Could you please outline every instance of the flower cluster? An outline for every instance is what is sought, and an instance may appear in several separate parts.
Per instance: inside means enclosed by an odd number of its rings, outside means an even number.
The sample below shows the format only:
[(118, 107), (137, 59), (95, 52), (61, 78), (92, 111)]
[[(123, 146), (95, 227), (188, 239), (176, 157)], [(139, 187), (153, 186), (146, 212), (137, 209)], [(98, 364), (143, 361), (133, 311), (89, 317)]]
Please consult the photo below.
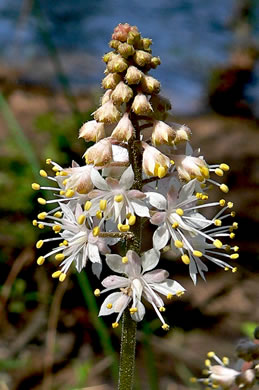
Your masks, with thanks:
[[(102, 86), (105, 90), (99, 107), (93, 114), (94, 119), (84, 124), (79, 131), (79, 137), (95, 143), (84, 154), (86, 165), (80, 166), (74, 161), (68, 169), (47, 158), (46, 164), (53, 169), (54, 175), (50, 175), (44, 170), (39, 171), (41, 176), (51, 181), (52, 185), (46, 187), (34, 182), (31, 187), (37, 191), (49, 191), (55, 195), (52, 199), (38, 198), (39, 205), (56, 205), (49, 211), (40, 212), (32, 224), (41, 229), (47, 227), (54, 231), (54, 238), (37, 241), (36, 248), (41, 249), (46, 242), (58, 243), (50, 252), (39, 256), (37, 262), (41, 266), (47, 257), (53, 256), (60, 263), (59, 268), (52, 276), (63, 282), (73, 263), (79, 273), (86, 265), (88, 260), (92, 263), (92, 271), (99, 278), (101, 274), (104, 255), (109, 269), (123, 276), (112, 275), (103, 280), (104, 291), (96, 290), (95, 296), (115, 289), (103, 302), (99, 315), (117, 313), (117, 318), (112, 326), (116, 327), (123, 312), (129, 309), (133, 320), (141, 321), (145, 313), (143, 302), (149, 302), (161, 320), (163, 329), (169, 329), (161, 314), (165, 309), (162, 294), (169, 300), (173, 295), (180, 296), (185, 289), (178, 283), (170, 279), (167, 271), (155, 268), (159, 262), (161, 249), (168, 248), (188, 266), (191, 279), (196, 283), (198, 273), (203, 279), (209, 261), (234, 272), (236, 268), (224, 261), (238, 259), (238, 247), (224, 243), (225, 238), (234, 239), (237, 222), (228, 222), (235, 214), (232, 209), (233, 204), (222, 199), (217, 202), (208, 202), (208, 193), (212, 185), (217, 185), (224, 194), (228, 192), (228, 186), (216, 181), (213, 175), (220, 177), (229, 169), (228, 164), (209, 165), (199, 151), (194, 153), (189, 143), (192, 131), (186, 126), (172, 122), (168, 113), (171, 108), (170, 102), (160, 94), (160, 82), (148, 74), (160, 64), (160, 58), (152, 55), (150, 39), (142, 37), (137, 28), (126, 23), (117, 25), (110, 41), (111, 51), (103, 56), (106, 67)], [(141, 248), (141, 228), (143, 220), (156, 226), (153, 236), (153, 248), (143, 254)], [(124, 240), (127, 248), (125, 255), (111, 254), (111, 248), (120, 240)], [(208, 208), (215, 208), (213, 219), (206, 217), (201, 213)]]

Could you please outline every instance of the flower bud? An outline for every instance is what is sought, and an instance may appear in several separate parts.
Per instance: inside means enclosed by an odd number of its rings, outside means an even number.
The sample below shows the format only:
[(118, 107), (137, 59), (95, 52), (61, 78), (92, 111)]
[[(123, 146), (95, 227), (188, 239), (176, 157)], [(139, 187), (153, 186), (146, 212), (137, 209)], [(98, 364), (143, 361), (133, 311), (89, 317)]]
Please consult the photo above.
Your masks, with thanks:
[(108, 62), (107, 67), (108, 71), (112, 73), (122, 72), (126, 70), (128, 66), (128, 64), (126, 60), (119, 55), (112, 59)]
[(120, 118), (121, 114), (119, 110), (116, 107), (110, 99), (108, 102), (107, 102), (94, 112), (94, 117), (96, 121), (100, 122), (109, 123), (113, 123), (117, 122)]
[(152, 56), (151, 54), (146, 52), (142, 50), (136, 50), (136, 51), (133, 58), (135, 62), (138, 66), (143, 67), (150, 64), (151, 62)]
[(122, 81), (116, 86), (116, 87), (112, 93), (111, 97), (114, 104), (120, 105), (127, 102), (132, 98), (133, 94), (133, 90)]
[(160, 95), (152, 95), (150, 99), (150, 102), (153, 108), (154, 112), (159, 111), (157, 112), (164, 113), (172, 108), (170, 101), (166, 98)]
[(173, 142), (176, 136), (176, 132), (168, 125), (165, 122), (156, 120), (154, 123), (152, 131), (152, 144), (155, 146), (166, 144), (170, 145), (174, 143)]
[(151, 45), (152, 45), (152, 39), (147, 38), (143, 38), (142, 42), (143, 46), (144, 51), (145, 50), (149, 50)]
[(77, 165), (74, 163), (71, 168), (66, 168), (66, 171), (68, 175), (66, 181), (65, 187), (65, 191), (71, 189), (81, 194), (86, 194), (92, 190), (93, 190), (93, 184), (91, 178), (91, 174), (92, 166), (87, 165), (81, 167)]
[(118, 47), (118, 51), (121, 55), (122, 57), (126, 58), (134, 54), (135, 50), (133, 46), (128, 44), (129, 43), (120, 43), (120, 45)]
[(112, 159), (112, 146), (111, 142), (109, 138), (106, 138), (101, 140), (97, 143), (91, 147), (87, 149), (83, 157), (85, 157), (86, 164), (92, 164), (96, 166), (104, 166), (110, 163)]
[(215, 365), (210, 367), (211, 375), (210, 373), (210, 378), (213, 384), (221, 386), (225, 389), (229, 388), (235, 384), (235, 380), (239, 373), (239, 372), (233, 369), (226, 367), (224, 367), (219, 365)]
[(144, 94), (140, 93), (138, 93), (135, 97), (132, 104), (131, 108), (134, 113), (138, 115), (148, 115), (152, 113), (152, 107), (149, 102), (147, 98)]
[(118, 57), (118, 55), (112, 51), (109, 52), (105, 54), (104, 53), (103, 60), (106, 64), (107, 63), (113, 59), (116, 59), (114, 58)]
[(106, 137), (104, 125), (103, 123), (99, 123), (94, 120), (86, 122), (80, 129), (79, 132), (79, 138), (84, 138), (86, 142), (97, 142), (101, 139), (105, 138)]
[(172, 126), (172, 123), (171, 125), (173, 128), (178, 127), (176, 130), (176, 137), (174, 141), (175, 144), (177, 144), (184, 141), (189, 141), (191, 136), (191, 129), (184, 125), (173, 124), (178, 126)]
[(119, 74), (115, 73), (110, 73), (102, 80), (102, 84), (103, 88), (108, 89), (114, 89), (116, 86), (121, 80), (121, 78)]
[(108, 89), (104, 94), (101, 99), (101, 104), (103, 105), (108, 102), (111, 98), (112, 89)]
[(142, 89), (143, 92), (149, 94), (155, 94), (159, 93), (160, 89), (160, 82), (156, 79), (151, 76), (148, 76), (144, 75), (141, 81), (141, 85)]
[(187, 181), (189, 181), (196, 178), (197, 180), (202, 181), (209, 178), (209, 170), (207, 165), (204, 159), (200, 157), (196, 157), (181, 155), (174, 155), (173, 158), (180, 179)]
[(109, 46), (114, 49), (117, 50), (119, 46), (121, 43), (119, 40), (116, 40), (114, 39), (109, 42)]
[(159, 57), (152, 57), (151, 61), (150, 62), (151, 67), (155, 69), (157, 66), (161, 64), (161, 61)]
[(123, 24), (120, 23), (119, 25), (115, 27), (114, 32), (112, 35), (112, 39), (114, 40), (118, 40), (121, 42), (126, 42), (129, 34), (130, 32), (134, 32), (137, 33), (138, 31), (137, 27), (135, 26), (131, 26), (127, 23)]
[(164, 177), (167, 173), (170, 165), (170, 161), (168, 157), (163, 154), (155, 148), (143, 142), (142, 143), (142, 144), (144, 148), (143, 157), (143, 161), (142, 165), (144, 173), (149, 176), (157, 176), (160, 178)]
[(139, 45), (141, 35), (140, 34), (138, 31), (137, 27), (136, 26), (134, 30), (134, 26), (131, 31), (128, 33), (127, 42), (127, 43), (135, 46), (135, 47)]
[(139, 69), (132, 65), (127, 70), (125, 77), (125, 79), (129, 85), (136, 84), (137, 84), (141, 81), (143, 74)]
[(134, 130), (132, 123), (129, 118), (129, 114), (127, 113), (125, 113), (113, 131), (111, 135), (111, 138), (113, 138), (119, 141), (127, 141), (133, 136)]

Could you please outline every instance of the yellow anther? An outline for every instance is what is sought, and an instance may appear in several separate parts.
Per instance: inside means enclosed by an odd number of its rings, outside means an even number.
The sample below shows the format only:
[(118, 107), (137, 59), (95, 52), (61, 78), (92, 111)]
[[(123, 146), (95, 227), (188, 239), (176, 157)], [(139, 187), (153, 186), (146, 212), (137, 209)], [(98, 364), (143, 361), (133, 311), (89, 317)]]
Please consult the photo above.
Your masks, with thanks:
[(39, 240), (36, 244), (36, 248), (39, 249), (43, 246), (44, 241), (43, 240)]
[(232, 273), (238, 272), (237, 271), (237, 267), (233, 267), (232, 269)]
[(57, 166), (53, 166), (52, 169), (53, 171), (57, 173), (58, 171), (58, 174), (60, 170)]
[(227, 185), (225, 184), (221, 184), (220, 186), (220, 190), (225, 193), (228, 193), (229, 191), (229, 189)]
[(40, 223), (39, 225), (38, 223), (38, 228), (40, 229), (44, 229), (44, 224)]
[(68, 246), (68, 241), (66, 240), (64, 240), (63, 243), (64, 246)]
[(166, 310), (167, 309), (163, 306), (159, 307), (159, 309), (160, 312), (165, 312)]
[(99, 297), (101, 292), (100, 291), (99, 289), (95, 289), (94, 291), (94, 295), (97, 297)]
[(195, 196), (196, 196), (197, 199), (200, 199), (202, 195), (202, 193), (197, 192)]
[(230, 213), (231, 217), (235, 217), (236, 215), (236, 213), (237, 212), (233, 211)]
[(197, 378), (193, 377), (192, 377), (189, 379), (191, 383), (197, 383)]
[(122, 224), (118, 224), (117, 227), (120, 232), (127, 232), (130, 228), (130, 226), (126, 224), (124, 225)]
[(200, 172), (201, 172), (204, 178), (208, 179), (210, 175), (209, 176), (209, 171), (208, 167), (202, 167), (201, 169), (200, 167)]
[(52, 228), (54, 232), (59, 233), (61, 231), (62, 227), (59, 225), (54, 225)]
[(63, 196), (64, 194), (65, 196), (65, 191), (63, 190), (62, 190), (58, 193)]
[(173, 298), (173, 294), (169, 293), (167, 295), (167, 299), (170, 300)]
[(229, 267), (225, 267), (224, 269), (225, 271), (229, 271)]
[(233, 253), (235, 254), (231, 254), (230, 257), (233, 261), (234, 260), (238, 258), (239, 258), (239, 254), (237, 253)]
[(114, 328), (114, 329), (118, 327), (119, 325), (119, 323), (118, 322), (114, 322), (113, 324), (112, 322), (112, 328)]
[(129, 310), (131, 314), (133, 314), (137, 312), (138, 311), (137, 307), (131, 307)]
[(219, 387), (220, 386), (214, 383), (212, 385), (213, 390), (214, 389), (218, 389)]
[(62, 212), (58, 211), (54, 214), (55, 219), (56, 218), (61, 218), (62, 216)]
[(101, 227), (97, 226), (93, 228), (92, 233), (94, 237), (98, 236), (100, 232), (100, 228)]
[(203, 200), (207, 200), (208, 199), (208, 195), (203, 194), (201, 198)]
[(177, 210), (176, 208), (176, 212), (179, 216), (183, 216), (184, 212), (183, 209), (179, 208)]
[(64, 245), (62, 241), (59, 245), (59, 247), (64, 246)]
[(220, 164), (219, 168), (223, 170), (224, 171), (228, 171), (230, 169), (229, 165), (228, 165), (224, 163)]
[(233, 249), (236, 253), (239, 249), (239, 247), (238, 246), (234, 246)]
[(213, 241), (213, 245), (217, 248), (219, 249), (223, 246), (222, 242), (218, 239), (217, 239)]
[(70, 189), (69, 189), (65, 192), (65, 196), (69, 198), (74, 196), (75, 192), (74, 190)]
[(49, 158), (46, 159), (46, 164), (49, 165), (51, 164), (52, 160)]
[[(206, 376), (210, 374), (210, 371), (206, 369), (203, 369), (202, 372), (202, 374)], [(210, 390), (210, 389), (209, 388), (209, 390)]]
[(58, 261), (60, 261), (64, 260), (65, 257), (64, 254), (60, 253), (55, 255), (55, 259)]
[(102, 211), (106, 210), (107, 206), (107, 200), (106, 199), (102, 199), (101, 201), (100, 199), (99, 206), (101, 211)]
[(131, 215), (128, 219), (128, 223), (131, 227), (132, 226), (135, 224), (136, 220), (136, 216), (135, 215)]
[(38, 219), (43, 220), (46, 218), (47, 214), (46, 212), (42, 212), (37, 215)]
[(172, 225), (172, 229), (173, 228), (175, 229), (179, 227), (179, 223), (178, 222), (174, 222)]
[(60, 171), (60, 176), (67, 176), (68, 174), (68, 172), (66, 171)]
[(40, 185), (37, 183), (32, 183), (32, 185), (31, 185), (33, 190), (40, 190)]
[(206, 367), (210, 367), (211, 366), (211, 362), (210, 359), (206, 359), (205, 361), (205, 365)]
[(81, 225), (85, 222), (86, 216), (83, 214), (81, 214), (77, 219), (78, 224)]
[(203, 253), (201, 251), (195, 250), (192, 252), (194, 256), (198, 257), (202, 257), (203, 255)]
[(177, 297), (182, 297), (180, 296), (184, 295), (184, 291), (177, 291), (176, 294)]
[(229, 358), (228, 357), (224, 357), (223, 356), (222, 361), (224, 365), (228, 365), (229, 363)]
[(183, 246), (183, 242), (179, 240), (175, 240), (174, 243), (175, 247), (180, 248), (184, 247)]
[(125, 256), (121, 258), (123, 259), (121, 260), (123, 264), (127, 264), (128, 262), (128, 257)]
[(166, 331), (169, 331), (170, 327), (168, 324), (164, 323), (162, 326), (162, 329)]
[(187, 265), (190, 264), (190, 259), (188, 255), (185, 254), (181, 256), (181, 261), (182, 259), (183, 263)]
[(37, 220), (33, 220), (32, 222), (33, 226), (37, 226), (38, 224)]
[(226, 202), (225, 199), (221, 199), (219, 202), (219, 205), (222, 207), (224, 207)]
[(59, 277), (59, 281), (62, 282), (66, 279), (66, 274), (65, 273), (61, 273)]
[(37, 260), (37, 264), (40, 265), (41, 265), (45, 262), (45, 258), (42, 256), (40, 256)]
[(117, 195), (114, 196), (114, 201), (119, 203), (123, 201), (124, 200), (124, 196), (121, 194)]
[(175, 163), (175, 161), (174, 160), (170, 160), (170, 162), (173, 166)]
[(44, 205), (46, 205), (47, 201), (43, 198), (38, 198), (37, 200), (39, 204)]
[(215, 356), (215, 352), (211, 351), (207, 353), (208, 358), (211, 358)]
[(52, 275), (53, 278), (57, 278), (61, 275), (61, 271), (55, 271)]
[(102, 211), (100, 210), (99, 209), (96, 213), (96, 217), (99, 219), (102, 219)]
[(65, 181), (64, 179), (62, 183), (65, 187), (68, 182), (68, 179), (65, 179)]
[(167, 167), (159, 166), (158, 170), (157, 171), (157, 175), (159, 178), (163, 178), (167, 173), (167, 169), (168, 171)]
[(47, 177), (48, 176), (46, 171), (42, 169), (41, 171), (40, 169), (40, 176), (45, 177)]
[(232, 239), (236, 238), (235, 237), (235, 233), (230, 233), (229, 237)]
[(222, 169), (218, 168), (216, 169), (215, 170), (215, 174), (218, 176), (222, 177), (224, 175), (224, 171)]
[(86, 201), (85, 206), (84, 204), (84, 209), (85, 211), (89, 211), (92, 205), (92, 202), (90, 201)]
[(232, 225), (234, 229), (238, 229), (238, 223), (236, 222), (235, 221)]
[(233, 208), (233, 202), (228, 202), (227, 204), (228, 208)]
[(220, 219), (216, 219), (215, 221), (214, 219), (214, 224), (219, 227), (220, 226), (222, 225), (222, 221)]
[(113, 307), (112, 303), (109, 303), (106, 305), (107, 309), (111, 309)]

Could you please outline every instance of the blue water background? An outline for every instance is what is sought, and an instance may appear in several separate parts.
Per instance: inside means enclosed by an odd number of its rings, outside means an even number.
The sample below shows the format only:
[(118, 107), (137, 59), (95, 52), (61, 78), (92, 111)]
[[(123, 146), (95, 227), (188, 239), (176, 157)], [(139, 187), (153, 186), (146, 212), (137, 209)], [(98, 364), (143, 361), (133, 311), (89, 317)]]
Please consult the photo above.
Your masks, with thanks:
[[(64, 68), (73, 88), (78, 91), (89, 91), (99, 86), (103, 75), (104, 65), (100, 60), (104, 52), (109, 51), (107, 44), (113, 29), (119, 22), (126, 22), (138, 26), (143, 35), (153, 39), (153, 54), (161, 56), (162, 64), (153, 74), (161, 81), (164, 93), (172, 99), (175, 113), (194, 113), (202, 109), (208, 77), (213, 66), (226, 63), (234, 38), (229, 26), (235, 0), (169, 0), (127, 1), (109, 0), (97, 1), (75, 0), (41, 0), (40, 5), (46, 22), (45, 26), (59, 52)], [(48, 58), (48, 53), (39, 30), (39, 22), (26, 7), (31, 1), (11, 0), (0, 0), (0, 61), (12, 67), (22, 68), (24, 77), (41, 82), (56, 84), (56, 77)], [(250, 91), (257, 91), (257, 87), (253, 86)]]

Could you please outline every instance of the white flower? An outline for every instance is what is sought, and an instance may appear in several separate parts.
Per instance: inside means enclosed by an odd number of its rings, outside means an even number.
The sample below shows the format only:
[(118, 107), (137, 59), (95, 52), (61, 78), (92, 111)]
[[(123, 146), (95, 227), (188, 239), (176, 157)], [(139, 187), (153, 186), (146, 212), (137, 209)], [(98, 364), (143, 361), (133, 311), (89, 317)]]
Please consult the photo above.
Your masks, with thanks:
[(111, 219), (118, 224), (123, 224), (127, 218), (128, 225), (133, 225), (136, 219), (135, 214), (141, 217), (149, 217), (149, 210), (142, 200), (146, 195), (142, 192), (134, 189), (130, 190), (134, 181), (134, 174), (131, 166), (129, 166), (123, 173), (119, 181), (116, 179), (109, 177), (105, 179), (101, 176), (97, 170), (93, 170), (91, 175), (92, 181), (97, 189), (92, 191), (88, 195), (93, 204), (91, 211), (92, 215), (96, 215), (102, 217), (99, 226), (107, 219)]
[(99, 316), (112, 314), (113, 313), (119, 313), (113, 326), (114, 327), (118, 326), (118, 321), (130, 302), (132, 302), (131, 308), (129, 309), (133, 320), (140, 321), (144, 318), (145, 308), (141, 301), (142, 297), (152, 305), (162, 323), (162, 328), (168, 331), (169, 327), (165, 322), (161, 314), (165, 310), (163, 301), (157, 293), (164, 295), (169, 299), (174, 295), (181, 295), (185, 289), (179, 283), (167, 278), (169, 274), (167, 271), (160, 269), (153, 270), (157, 265), (159, 261), (159, 252), (152, 248), (139, 257), (136, 252), (129, 250), (124, 257), (112, 254), (106, 256), (106, 261), (108, 265), (112, 270), (126, 276), (121, 276), (113, 275), (109, 276), (103, 280), (102, 284), (105, 288), (101, 293), (120, 288), (120, 292), (115, 292), (109, 295), (104, 301), (99, 312)]
[[(237, 253), (228, 254), (232, 249), (235, 253), (238, 247), (231, 248), (229, 245), (223, 245), (219, 238), (224, 237), (233, 237), (232, 229), (236, 228), (237, 224), (222, 226), (222, 220), (228, 216), (232, 216), (232, 213), (223, 216), (223, 212), (234, 205), (230, 202), (225, 206), (225, 201), (209, 203), (200, 205), (198, 202), (204, 195), (198, 191), (200, 187), (197, 180), (193, 180), (183, 186), (178, 190), (180, 183), (176, 181), (167, 194), (167, 201), (163, 195), (151, 192), (146, 193), (148, 199), (151, 205), (160, 211), (156, 211), (152, 216), (150, 220), (151, 223), (158, 226), (153, 236), (153, 246), (158, 250), (164, 248), (170, 239), (172, 249), (181, 256), (182, 261), (189, 266), (190, 276), (195, 284), (197, 272), (204, 278), (203, 271), (207, 271), (207, 266), (201, 261), (201, 257), (211, 261), (222, 267), (226, 270), (230, 269), (234, 272), (237, 270), (219, 258), (237, 259), (239, 255)], [(211, 220), (206, 218), (199, 212), (201, 208), (217, 206), (223, 207)]]

